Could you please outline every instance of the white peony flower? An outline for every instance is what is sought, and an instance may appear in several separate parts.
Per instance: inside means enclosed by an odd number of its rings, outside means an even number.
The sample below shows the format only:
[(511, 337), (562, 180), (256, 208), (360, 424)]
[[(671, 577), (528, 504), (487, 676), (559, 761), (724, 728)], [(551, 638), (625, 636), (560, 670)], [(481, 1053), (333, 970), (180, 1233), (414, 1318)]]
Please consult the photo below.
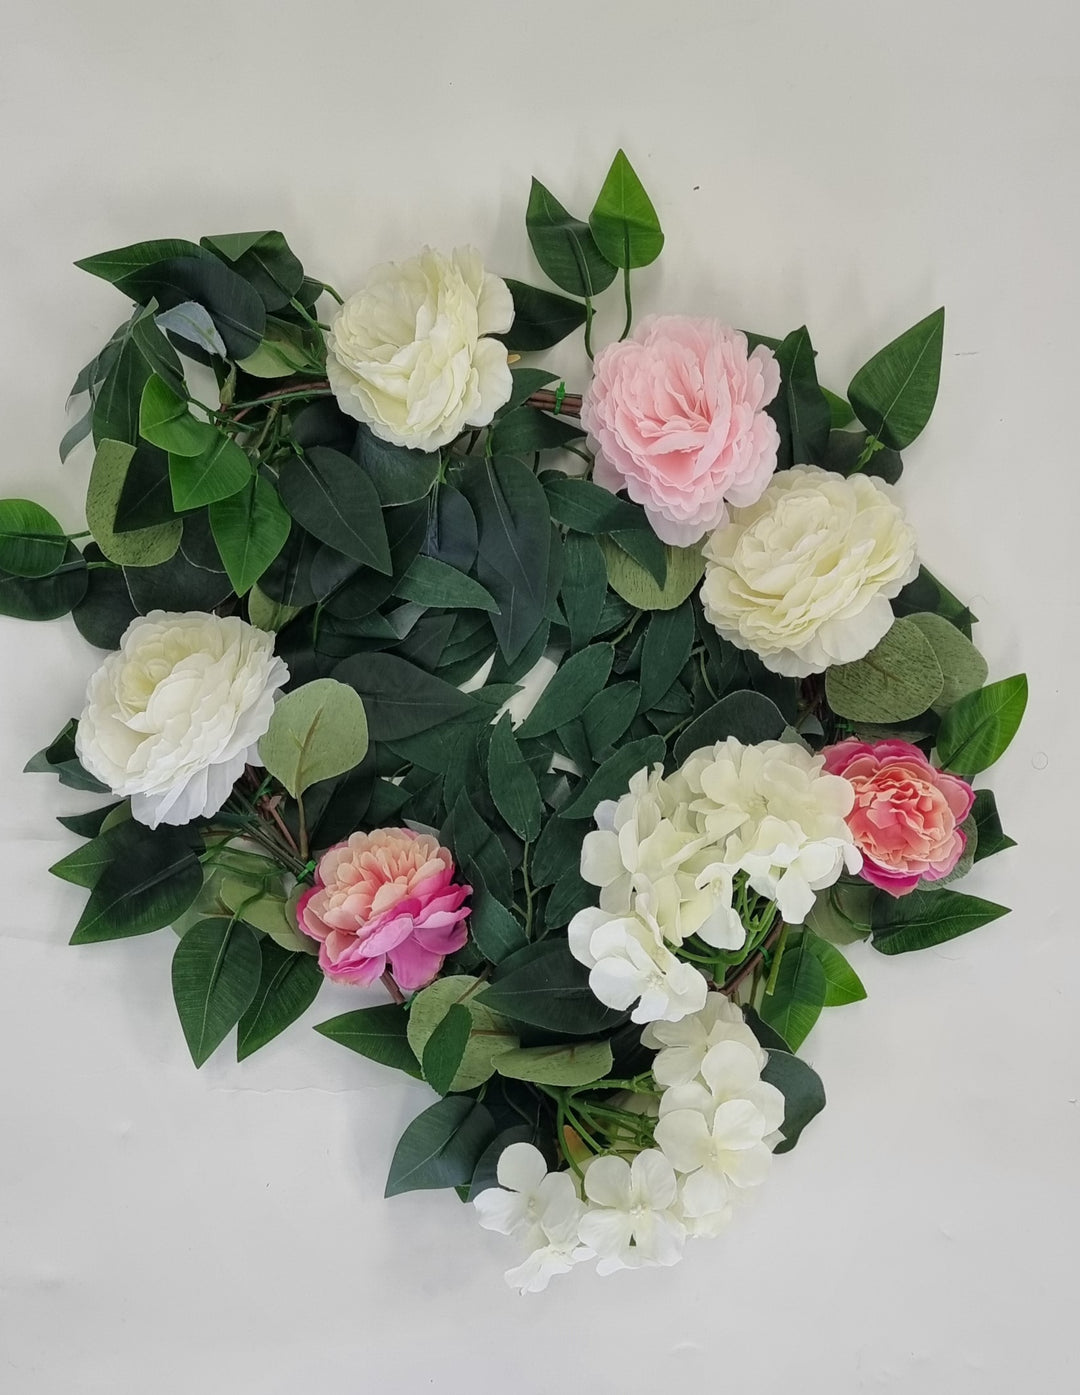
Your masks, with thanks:
[(505, 1273), (506, 1283), (522, 1292), (543, 1292), (552, 1276), (565, 1273), (583, 1259), (592, 1258), (594, 1252), (579, 1240), (579, 1224), (585, 1210), (572, 1177), (567, 1171), (549, 1173), (543, 1155), (531, 1144), (520, 1142), (505, 1147), (496, 1166), (500, 1187), (482, 1191), (473, 1201), (483, 1227), (521, 1240), (530, 1251), (523, 1263)]
[(824, 758), (794, 743), (770, 741), (747, 746), (731, 738), (690, 755), (670, 784), (685, 797), (699, 827), (715, 841), (722, 863), (747, 873), (752, 889), (777, 904), (783, 918), (794, 925), (802, 922), (814, 904), (815, 892), (835, 882), (845, 868), (854, 874), (862, 861), (844, 817), (851, 810), (855, 793), (847, 780), (824, 773)]
[(700, 594), (706, 616), (724, 638), (757, 654), (768, 669), (787, 676), (800, 677), (861, 658), (880, 641), (893, 622), (889, 600), (918, 573), (915, 536), (887, 484), (862, 474), (847, 478), (814, 466), (800, 465), (776, 475), (755, 505), (733, 510), (730, 522), (713, 533), (705, 544), (706, 571)]
[(664, 944), (655, 923), (650, 925), (636, 915), (617, 916), (591, 906), (575, 914), (568, 927), (569, 948), (576, 959), (590, 969), (589, 987), (599, 1001), (622, 1011), (636, 1003), (630, 1019), (639, 1024), (659, 1020), (674, 1021), (701, 1009), (707, 996), (707, 982), (695, 967), (678, 959)]
[(722, 1041), (735, 1041), (755, 1053), (759, 1069), (765, 1067), (767, 1055), (745, 1022), (742, 1010), (720, 992), (709, 992), (703, 1009), (676, 1022), (654, 1022), (645, 1027), (641, 1039), (643, 1046), (657, 1051), (652, 1064), (652, 1073), (659, 1086), (668, 1087), (688, 1084), (700, 1074), (705, 1057), (711, 1047)]
[(76, 752), (86, 769), (119, 796), (130, 796), (133, 818), (154, 828), (162, 823), (179, 825), (218, 812), (248, 762), (258, 763), (257, 744), (269, 726), (277, 690), (288, 680), (288, 667), (273, 654), (274, 636), (239, 619), (198, 612), (175, 613), (155, 611), (131, 621), (118, 648), (90, 678), (76, 736)]
[(590, 1163), (585, 1171), (584, 1190), (590, 1204), (579, 1224), (580, 1239), (599, 1255), (598, 1272), (605, 1275), (623, 1268), (672, 1265), (680, 1260), (687, 1231), (677, 1212), (679, 1197), (677, 1180), (670, 1162), (658, 1151), (652, 1148), (636, 1155), (631, 1163), (618, 1156), (603, 1156)]
[(511, 395), (512, 383), (505, 346), (489, 336), (510, 329), (514, 312), (511, 294), (502, 279), (485, 272), (478, 251), (461, 246), (449, 258), (428, 248), (407, 263), (388, 263), (372, 269), (364, 285), (346, 300), (334, 316), (328, 338), (327, 374), (341, 410), (367, 424), (378, 438), (395, 445), (432, 452), (454, 440), (467, 427), (487, 426)]

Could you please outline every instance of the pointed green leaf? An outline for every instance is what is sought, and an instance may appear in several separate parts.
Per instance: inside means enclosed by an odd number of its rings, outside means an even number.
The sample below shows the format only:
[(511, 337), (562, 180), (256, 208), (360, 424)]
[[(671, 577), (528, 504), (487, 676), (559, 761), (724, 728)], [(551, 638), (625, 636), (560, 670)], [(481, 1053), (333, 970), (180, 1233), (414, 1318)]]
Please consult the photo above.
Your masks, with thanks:
[(1023, 718), (1028, 696), (1027, 675), (1020, 674), (989, 685), (958, 700), (945, 715), (937, 736), (937, 754), (943, 768), (969, 777), (991, 766), (1008, 748)]
[(525, 740), (544, 735), (580, 715), (588, 704), (603, 688), (611, 671), (614, 658), (613, 645), (606, 643), (598, 643), (581, 650), (562, 663), (540, 695), (532, 710), (518, 729), (520, 739)]
[(804, 1128), (826, 1105), (825, 1091), (819, 1076), (807, 1063), (793, 1054), (770, 1047), (768, 1051), (768, 1061), (762, 1072), (762, 1079), (780, 1090), (785, 1099), (785, 1114), (781, 1129), (785, 1139), (773, 1149), (776, 1154), (786, 1153), (795, 1147)]
[(619, 749), (603, 763), (592, 777), (580, 785), (571, 799), (559, 812), (563, 819), (592, 818), (597, 806), (605, 800), (618, 798), (627, 791), (630, 779), (635, 773), (664, 760), (666, 748), (662, 737), (650, 736), (629, 743)]
[(588, 224), (573, 217), (541, 183), (533, 178), (526, 214), (526, 228), (537, 261), (551, 280), (561, 289), (582, 297), (593, 297), (610, 285), (615, 276), (616, 266), (607, 260), (597, 246)]
[(489, 1110), (471, 1098), (458, 1095), (444, 1098), (428, 1109), (410, 1124), (400, 1139), (392, 1161), (385, 1191), (387, 1197), (415, 1190), (462, 1186), (469, 1183), (478, 1160), (496, 1132)]
[(71, 944), (84, 944), (148, 933), (171, 924), (191, 905), (203, 885), (203, 872), (197, 854), (202, 844), (189, 828), (164, 825), (154, 831), (132, 820), (117, 826), (109, 840), (110, 864), (99, 874), (71, 939)]
[(232, 496), (216, 501), (209, 506), (210, 523), (214, 539), (234, 590), (240, 596), (245, 595), (264, 573), (284, 546), (290, 530), (290, 519), (273, 486), (261, 476), (255, 474), (247, 486)]
[(261, 957), (258, 939), (246, 925), (216, 918), (202, 921), (190, 929), (178, 943), (172, 961), (172, 981), (174, 1002), (194, 1065), (200, 1067), (237, 1023), (254, 998), (260, 983)]
[(938, 390), (943, 342), (945, 310), (941, 307), (875, 354), (856, 374), (849, 385), (848, 398), (858, 418), (869, 431), (891, 449), (901, 452), (922, 432), (933, 410)]
[(253, 472), (252, 461), (234, 440), (215, 431), (205, 450), (199, 455), (169, 454), (169, 473), (173, 507), (178, 512), (188, 511), (232, 496), (249, 484)]
[(477, 609), (491, 613), (497, 610), (497, 604), (489, 592), (474, 579), (458, 569), (434, 558), (420, 554), (416, 557), (405, 574), (396, 584), (395, 595), (425, 606), (455, 609)]
[(825, 1006), (839, 1006), (866, 999), (866, 991), (858, 976), (840, 951), (833, 945), (812, 932), (804, 931), (802, 936), (811, 952), (818, 958), (825, 973), (826, 983)]
[(514, 320), (510, 330), (496, 337), (512, 352), (538, 352), (549, 348), (562, 341), (584, 324), (586, 313), (585, 305), (544, 289), (536, 288), (507, 277), (506, 282), (514, 303)]
[(428, 1039), (423, 1049), (422, 1066), (424, 1078), (439, 1095), (447, 1095), (462, 1063), (462, 1059), (472, 1033), (472, 1018), (468, 1008), (456, 1003), (451, 1005)]
[(173, 455), (182, 456), (200, 456), (212, 448), (219, 435), (214, 427), (192, 415), (187, 401), (176, 393), (161, 377), (153, 373), (145, 382), (140, 401), (139, 428), (141, 437)]
[(409, 1045), (406, 1034), (409, 1018), (404, 1006), (394, 1003), (387, 1003), (348, 1012), (317, 1025), (315, 1030), (330, 1039), (368, 1058), (418, 1079), (422, 1078), (419, 1061)]
[(647, 266), (657, 259), (664, 245), (664, 237), (654, 206), (622, 149), (616, 154), (589, 218), (589, 226), (600, 251), (607, 261), (627, 270)]
[(991, 922), (1008, 913), (1007, 907), (963, 893), (946, 890), (934, 891), (917, 890), (899, 898), (880, 896), (873, 905), (873, 947), (885, 954), (898, 954), (926, 948), (946, 942)]
[(977, 843), (974, 860), (977, 862), (1016, 845), (1015, 841), (1003, 831), (993, 792), (987, 789), (976, 791), (972, 815), (975, 821), (977, 832)]
[(280, 470), (278, 485), (281, 499), (291, 515), (312, 535), (336, 550), (385, 575), (392, 571), (389, 547), (378, 493), (365, 471), (348, 456), (327, 448), (311, 447), (303, 457), (291, 457)]
[(531, 842), (539, 835), (544, 809), (535, 775), (522, 756), (513, 732), (509, 713), (504, 713), (492, 730), (488, 752), (488, 776), (491, 795), (497, 809), (511, 829), (524, 841)]
[[(518, 1046), (518, 1037), (504, 1018), (477, 1001), (476, 994), (483, 985), (481, 980), (471, 975), (456, 974), (440, 978), (416, 995), (410, 1006), (408, 1025), (408, 1043), (416, 1057), (424, 1063), (424, 1075), (440, 1093), (469, 1091), (480, 1085), (494, 1073), (496, 1056)], [(429, 1064), (428, 1049), (436, 1034), (456, 1006), (468, 1015), (468, 1030), (453, 1070), (446, 1069), (448, 1062), (438, 1058), (452, 1053), (462, 1033), (459, 1014), (456, 1026), (447, 1029), (447, 1039), (435, 1047)], [(435, 1068), (444, 1090), (428, 1078), (428, 1065), (437, 1061)]]
[(762, 1021), (777, 1030), (796, 1052), (814, 1025), (826, 1001), (829, 989), (825, 971), (820, 960), (812, 951), (804, 936), (799, 936), (783, 953), (773, 992), (764, 994), (759, 1010)]
[(334, 668), (334, 677), (353, 688), (363, 699), (372, 741), (393, 741), (414, 736), (456, 718), (471, 717), (479, 721), (484, 712), (476, 698), (394, 655), (386, 653), (365, 653), (346, 658)]
[(315, 959), (308, 955), (287, 951), (267, 937), (260, 942), (261, 974), (256, 992), (249, 1006), (238, 1021), (237, 1060), (243, 1060), (265, 1045), (299, 1018), (314, 1001), (324, 981), (323, 975)]
[(777, 419), (782, 441), (780, 468), (796, 464), (822, 464), (825, 458), (830, 435), (830, 407), (818, 383), (814, 360), (814, 350), (805, 325), (786, 336), (775, 352), (781, 375), (781, 386), (779, 396), (769, 410)]
[(691, 603), (687, 601), (673, 610), (653, 612), (646, 629), (641, 661), (639, 710), (648, 713), (667, 692), (689, 659), (695, 632), (695, 619)]

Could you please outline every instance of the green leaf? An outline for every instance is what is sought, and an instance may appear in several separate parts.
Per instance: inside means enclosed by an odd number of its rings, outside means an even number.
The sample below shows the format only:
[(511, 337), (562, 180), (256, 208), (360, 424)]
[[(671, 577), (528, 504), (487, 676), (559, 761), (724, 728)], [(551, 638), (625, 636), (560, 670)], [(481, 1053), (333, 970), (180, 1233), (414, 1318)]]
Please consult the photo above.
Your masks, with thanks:
[(421, 554), (416, 557), (405, 574), (396, 584), (395, 595), (425, 606), (454, 609), (476, 609), (490, 613), (498, 609), (496, 602), (487, 590), (467, 574), (437, 559)]
[(392, 1162), (385, 1190), (387, 1197), (415, 1190), (462, 1186), (469, 1183), (478, 1160), (496, 1132), (489, 1111), (476, 1101), (463, 1096), (447, 1096), (425, 1111), (409, 1125), (399, 1141)]
[(640, 701), (640, 690), (637, 683), (627, 681), (608, 686), (589, 702), (581, 717), (582, 729), (594, 760), (601, 761), (606, 758), (615, 742), (624, 734), (638, 711), (642, 709)]
[(246, 925), (217, 918), (202, 921), (190, 929), (178, 943), (172, 960), (172, 982), (174, 1001), (191, 1057), (196, 1067), (201, 1067), (249, 1007), (260, 985), (261, 957), (258, 939)]
[(57, 618), (70, 612), (83, 598), (87, 588), (88, 574), (84, 558), (73, 544), (68, 543), (62, 564), (47, 577), (23, 577), (0, 571), (0, 614), (28, 620), (43, 621)]
[(764, 1022), (775, 1029), (796, 1052), (813, 1027), (827, 999), (829, 987), (822, 962), (811, 949), (805, 937), (800, 935), (789, 944), (782, 958), (773, 992), (765, 995), (759, 1007), (759, 1014)]
[(545, 350), (560, 342), (583, 325), (586, 317), (585, 305), (544, 289), (536, 288), (507, 277), (506, 282), (514, 303), (514, 322), (505, 334), (493, 336), (501, 341), (508, 350), (519, 352), (537, 352)]
[[(449, 975), (437, 980), (415, 996), (410, 1007), (408, 1023), (408, 1042), (417, 1059), (424, 1062), (424, 1074), (427, 1079), (428, 1048), (442, 1024), (455, 1007), (463, 1008), (469, 1019), (468, 1030), (454, 1069), (448, 1072), (449, 1082), (439, 1093), (470, 1091), (481, 1085), (494, 1073), (496, 1056), (518, 1046), (518, 1037), (504, 1018), (478, 1001), (476, 995), (483, 981), (471, 975)], [(445, 1046), (454, 1047), (460, 1027), (448, 1030), (456, 1033)], [(441, 1061), (437, 1071), (447, 1063)]]
[(943, 341), (945, 312), (942, 307), (908, 330), (872, 357), (856, 374), (849, 385), (848, 398), (858, 418), (869, 431), (891, 449), (901, 452), (922, 432), (933, 410), (938, 390)]
[(133, 270), (116, 282), (119, 289), (144, 307), (152, 301), (163, 311), (193, 301), (207, 309), (227, 348), (230, 357), (240, 360), (255, 352), (264, 337), (266, 326), (266, 310), (260, 296), (243, 278), (211, 254), (199, 249), (199, 255), (173, 257)]
[(467, 868), (476, 867), (484, 884), (495, 897), (505, 905), (513, 900), (513, 877), (505, 847), (497, 835), (477, 811), (466, 790), (462, 789), (458, 794), (448, 817), (443, 825), (441, 840)]
[(80, 269), (114, 284), (122, 280), (130, 274), (152, 265), (178, 257), (198, 257), (204, 254), (195, 243), (182, 239), (158, 239), (141, 242), (76, 261), (74, 265)]
[(276, 230), (263, 232), (209, 236), (201, 238), (201, 246), (218, 254), (257, 291), (267, 311), (283, 310), (298, 293), (304, 280), (304, 271), (301, 263), (292, 252), (282, 234)]
[(175, 456), (201, 456), (213, 447), (219, 438), (219, 433), (212, 425), (193, 416), (185, 399), (174, 392), (166, 382), (155, 374), (151, 374), (144, 386), (141, 397), (139, 420), (140, 436)]
[(93, 888), (107, 867), (115, 861), (117, 835), (124, 825), (120, 824), (107, 832), (94, 837), (55, 863), (48, 869), (51, 874), (74, 885), (89, 889)]
[(620, 531), (642, 530), (645, 523), (644, 513), (639, 507), (588, 480), (552, 472), (542, 481), (552, 517), (563, 526), (583, 534), (599, 535)]
[(554, 884), (564, 873), (568, 865), (576, 866), (580, 859), (582, 832), (576, 822), (562, 819), (557, 815), (552, 815), (548, 819), (532, 853), (530, 872), (534, 886), (542, 887)]
[(365, 471), (347, 456), (327, 448), (311, 446), (302, 457), (292, 456), (279, 472), (278, 487), (281, 499), (291, 515), (312, 535), (341, 553), (385, 575), (392, 571), (389, 547), (378, 492)]
[(240, 596), (245, 595), (264, 573), (284, 546), (290, 530), (290, 519), (273, 486), (261, 476), (255, 475), (244, 489), (228, 498), (216, 501), (208, 507), (212, 533), (234, 591)]
[(599, 1003), (589, 987), (588, 970), (574, 959), (564, 939), (553, 939), (528, 948), (541, 951), (518, 966), (510, 959), (508, 972), (479, 993), (479, 1002), (512, 1020), (566, 1035), (587, 1037), (609, 1030), (624, 1020), (627, 1016)]
[(560, 449), (585, 435), (583, 429), (574, 419), (562, 419), (528, 405), (523, 405), (501, 417), (495, 423), (490, 438), (492, 449), (496, 454), (526, 455), (538, 451)]
[(909, 619), (898, 618), (878, 644), (861, 660), (828, 668), (826, 675), (826, 695), (829, 706), (838, 715), (857, 722), (894, 723), (918, 716), (938, 701), (944, 686), (943, 672), (933, 648), (920, 628)]
[(434, 1029), (423, 1049), (422, 1064), (424, 1078), (439, 1095), (446, 1095), (449, 1091), (460, 1066), (472, 1032), (472, 1018), (468, 1008), (456, 1003), (451, 1005), (446, 1014)]
[(826, 451), (821, 463), (824, 468), (847, 477), (859, 473), (881, 479), (890, 484), (895, 484), (903, 474), (903, 460), (897, 452), (885, 448), (875, 449), (867, 461), (865, 455), (870, 437), (866, 430), (832, 430), (829, 434)]
[(910, 615), (907, 622), (917, 626), (933, 649), (943, 674), (943, 688), (932, 707), (939, 713), (944, 713), (960, 698), (982, 687), (987, 678), (988, 668), (986, 661), (969, 639), (954, 625), (944, 617), (935, 613), (923, 612)]
[(645, 633), (641, 662), (639, 711), (648, 712), (667, 693), (689, 659), (695, 633), (695, 620), (692, 605), (688, 601), (676, 609), (654, 612), (650, 618)]
[(408, 1014), (402, 1004), (388, 1003), (351, 1011), (316, 1025), (315, 1030), (330, 1039), (374, 1061), (401, 1071), (417, 1079), (422, 1078), (419, 1061), (409, 1045), (407, 1038)]
[(556, 1045), (521, 1048), (501, 1054), (496, 1061), (496, 1070), (504, 1077), (556, 1087), (581, 1087), (601, 1080), (609, 1074), (612, 1068), (612, 1050), (608, 1041), (588, 1041), (567, 1045)]
[(526, 228), (536, 259), (549, 278), (561, 289), (584, 298), (591, 298), (606, 288), (614, 279), (616, 268), (600, 251), (587, 224), (571, 215), (539, 181), (533, 178), (526, 214)]
[(849, 427), (856, 420), (855, 415), (846, 399), (832, 392), (828, 388), (822, 387), (821, 391), (827, 402), (830, 414), (830, 426), (832, 431), (842, 431)]
[(945, 715), (937, 736), (937, 754), (944, 769), (970, 776), (980, 773), (998, 760), (1010, 744), (1022, 720), (1028, 699), (1027, 675), (1021, 674), (991, 684), (958, 700)]
[(513, 913), (477, 882), (473, 887), (469, 925), (470, 935), (477, 948), (489, 963), (497, 964), (526, 945), (528, 941), (524, 928)]
[(276, 600), (268, 596), (256, 585), (250, 589), (247, 597), (249, 622), (255, 627), (271, 632), (276, 632), (282, 629), (301, 612), (303, 606), (291, 605)]
[(630, 779), (636, 772), (664, 760), (666, 747), (662, 737), (650, 736), (628, 743), (603, 762), (594, 775), (580, 786), (570, 801), (559, 812), (564, 819), (591, 818), (600, 803), (608, 799), (616, 799), (627, 791)]
[(820, 962), (825, 974), (826, 982), (825, 1006), (837, 1006), (849, 1004), (866, 998), (866, 991), (858, 976), (840, 951), (832, 944), (809, 931), (804, 931), (801, 936), (809, 949)]
[(663, 588), (667, 580), (668, 560), (668, 549), (649, 527), (630, 530), (619, 530), (610, 534), (610, 541), (614, 543), (636, 563), (643, 567), (657, 587)]
[(987, 789), (976, 791), (972, 813), (977, 831), (977, 844), (974, 859), (977, 862), (1016, 845), (1016, 841), (1003, 832), (993, 792)]
[(509, 713), (504, 713), (492, 730), (488, 752), (488, 776), (491, 795), (497, 809), (510, 828), (524, 841), (530, 842), (537, 838), (540, 831), (544, 810), (536, 777), (522, 755), (514, 735)]
[(622, 149), (616, 154), (589, 218), (589, 225), (598, 248), (607, 261), (626, 270), (647, 266), (657, 259), (664, 245), (664, 237), (654, 206)]
[(807, 1063), (791, 1053), (769, 1048), (767, 1063), (762, 1072), (762, 1079), (782, 1092), (785, 1102), (785, 1114), (781, 1129), (785, 1139), (772, 1150), (778, 1155), (787, 1152), (795, 1147), (804, 1128), (826, 1105), (826, 1096), (820, 1077)]
[(299, 1018), (315, 1000), (324, 980), (316, 960), (307, 954), (290, 952), (267, 937), (260, 942), (261, 972), (257, 990), (249, 1006), (239, 1020), (237, 1040), (237, 1060), (243, 1060), (265, 1045)]
[(259, 757), (266, 768), (295, 799), (317, 781), (329, 779), (350, 770), (362, 760), (368, 748), (368, 733), (364, 702), (350, 686), (332, 678), (313, 680), (282, 697), (275, 705), (268, 730), (258, 743)]
[(705, 563), (700, 547), (666, 547), (667, 568), (664, 586), (658, 585), (647, 569), (628, 555), (621, 545), (605, 537), (600, 539), (606, 562), (609, 584), (614, 592), (638, 610), (671, 610), (681, 605), (699, 583), (704, 573)]
[(481, 716), (483, 710), (472, 696), (394, 655), (383, 653), (365, 653), (347, 658), (336, 666), (333, 676), (352, 687), (364, 701), (371, 739), (377, 742), (406, 738), (457, 718)]
[(71, 944), (84, 944), (148, 933), (171, 924), (191, 905), (203, 885), (203, 871), (197, 855), (202, 845), (189, 828), (164, 825), (154, 831), (132, 820), (117, 826), (109, 845), (113, 858), (98, 877), (71, 939)]
[(173, 507), (178, 512), (187, 511), (228, 498), (242, 490), (250, 482), (253, 472), (251, 460), (234, 440), (215, 431), (212, 440), (200, 455), (169, 454), (169, 474)]
[(814, 350), (805, 325), (786, 336), (775, 352), (781, 375), (781, 389), (774, 409), (779, 419), (782, 443), (781, 467), (794, 464), (821, 464), (825, 458), (830, 432), (830, 407), (818, 383), (814, 361)]
[(946, 890), (932, 891), (917, 890), (898, 898), (883, 896), (875, 900), (873, 912), (873, 947), (886, 954), (897, 954), (925, 948), (946, 942), (991, 922), (1009, 912), (1007, 907), (963, 893)]
[[(970, 639), (972, 631), (972, 625), (976, 618), (971, 611), (925, 568), (921, 566), (915, 580), (907, 585), (892, 602), (894, 613), (899, 616), (909, 616), (915, 613), (933, 612), (946, 619)], [(875, 459), (884, 453), (879, 452)]]
[(104, 556), (116, 564), (127, 566), (152, 566), (166, 561), (174, 555), (181, 542), (183, 526), (179, 519), (151, 527), (121, 533), (115, 532), (115, 519), (124, 484), (135, 450), (133, 444), (103, 439), (98, 446), (91, 472), (86, 501), (87, 524)]
[(227, 357), (227, 349), (210, 316), (204, 307), (192, 301), (181, 303), (155, 316), (155, 323), (161, 331), (185, 340), (209, 355), (216, 355), (223, 358)]
[(440, 464), (440, 452), (422, 452), (392, 445), (377, 439), (366, 425), (361, 424), (357, 430), (353, 454), (373, 483), (384, 506), (402, 505), (426, 497), (430, 492), (438, 475)]
[(40, 578), (55, 572), (63, 563), (68, 551), (68, 540), (57, 520), (46, 509), (31, 501), (20, 499), (0, 499), (0, 570), (19, 577)]
[(595, 635), (604, 603), (607, 587), (607, 576), (603, 553), (595, 539), (582, 534), (568, 533), (563, 540), (563, 577), (560, 589), (560, 599), (570, 632), (571, 651), (581, 650)]
[(75, 746), (75, 737), (78, 725), (75, 719), (70, 719), (48, 746), (33, 755), (24, 767), (24, 772), (55, 774), (63, 786), (98, 793), (107, 793), (108, 788), (85, 770), (78, 759)]
[(522, 462), (510, 457), (470, 461), (462, 471), (458, 484), (474, 510), (479, 526), (479, 545), (476, 569), (478, 578), (500, 607), (491, 622), (506, 661), (516, 660), (543, 620), (547, 602), (547, 581), (552, 532), (546, 496), (535, 476)]
[(532, 710), (518, 729), (518, 738), (525, 740), (544, 735), (580, 715), (588, 704), (605, 686), (615, 657), (613, 646), (607, 643), (598, 643), (581, 650), (562, 663), (540, 695)]
[(782, 713), (770, 699), (749, 689), (740, 689), (722, 698), (688, 726), (676, 740), (673, 750), (675, 760), (681, 764), (692, 752), (733, 736), (745, 744), (756, 744), (763, 741), (780, 739), (787, 724)]
[[(72, 609), (72, 617), (79, 632), (88, 643), (105, 650), (114, 650), (119, 648), (122, 635), (138, 611), (131, 598), (124, 571), (120, 567), (102, 566), (87, 570), (85, 594)], [(103, 555), (95, 543), (87, 544), (84, 556), (87, 561), (104, 561)]]

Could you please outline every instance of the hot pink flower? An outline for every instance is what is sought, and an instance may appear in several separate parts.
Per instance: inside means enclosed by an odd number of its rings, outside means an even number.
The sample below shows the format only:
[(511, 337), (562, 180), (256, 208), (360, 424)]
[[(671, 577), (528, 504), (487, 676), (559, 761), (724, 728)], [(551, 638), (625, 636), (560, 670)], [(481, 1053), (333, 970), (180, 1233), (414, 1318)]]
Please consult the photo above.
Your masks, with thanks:
[(855, 789), (855, 802), (846, 822), (863, 856), (862, 876), (896, 898), (914, 890), (921, 880), (935, 881), (951, 873), (966, 846), (966, 837), (959, 827), (971, 811), (975, 793), (965, 781), (935, 768), (918, 748), (901, 740), (885, 740), (870, 745), (853, 737), (825, 750), (825, 771), (846, 778)]
[(763, 409), (775, 398), (781, 381), (773, 352), (761, 345), (748, 355), (746, 336), (711, 319), (672, 316), (646, 318), (630, 339), (607, 346), (596, 356), (593, 378), (582, 403), (581, 419), (596, 454), (593, 479), (614, 494), (625, 487), (631, 499), (642, 505), (657, 536), (667, 544), (691, 545), (726, 521), (725, 501), (741, 508), (757, 502), (775, 471), (779, 438), (776, 426)]
[(452, 855), (431, 836), (397, 828), (353, 833), (347, 841), (324, 852), (316, 870), (314, 886), (298, 901), (297, 914), (300, 930), (320, 942), (319, 963), (327, 978), (366, 986), (378, 980), (388, 968), (402, 990), (415, 991), (434, 980), (447, 955), (463, 946), (467, 938), (465, 901), (472, 887), (455, 882)]

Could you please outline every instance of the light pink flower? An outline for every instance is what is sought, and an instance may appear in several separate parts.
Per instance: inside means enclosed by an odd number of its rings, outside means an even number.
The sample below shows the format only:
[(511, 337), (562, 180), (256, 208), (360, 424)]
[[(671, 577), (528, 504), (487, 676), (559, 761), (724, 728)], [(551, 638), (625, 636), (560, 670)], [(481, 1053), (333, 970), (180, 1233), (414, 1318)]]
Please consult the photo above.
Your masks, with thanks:
[(596, 357), (593, 377), (582, 403), (581, 418), (596, 456), (593, 480), (615, 494), (624, 487), (632, 500), (643, 506), (653, 529), (663, 542), (681, 546), (691, 545), (726, 521), (725, 501), (742, 508), (758, 501), (776, 467), (779, 434), (764, 409), (777, 395), (781, 375), (773, 353), (762, 345), (748, 355), (746, 336), (711, 319), (671, 316), (645, 318), (630, 339), (607, 346)]
[(320, 942), (319, 963), (327, 978), (366, 986), (378, 980), (388, 968), (401, 989), (415, 992), (436, 978), (446, 955), (463, 947), (467, 938), (465, 901), (472, 887), (455, 882), (452, 855), (433, 837), (397, 827), (357, 833), (324, 853), (316, 869), (314, 886), (298, 901), (297, 914), (300, 930)]
[(935, 768), (918, 748), (898, 739), (869, 744), (852, 737), (825, 750), (825, 770), (848, 780), (855, 789), (855, 803), (846, 821), (863, 858), (862, 876), (896, 898), (914, 890), (921, 880), (936, 881), (953, 871), (966, 846), (966, 836), (959, 827), (971, 811), (975, 793), (965, 781)]

